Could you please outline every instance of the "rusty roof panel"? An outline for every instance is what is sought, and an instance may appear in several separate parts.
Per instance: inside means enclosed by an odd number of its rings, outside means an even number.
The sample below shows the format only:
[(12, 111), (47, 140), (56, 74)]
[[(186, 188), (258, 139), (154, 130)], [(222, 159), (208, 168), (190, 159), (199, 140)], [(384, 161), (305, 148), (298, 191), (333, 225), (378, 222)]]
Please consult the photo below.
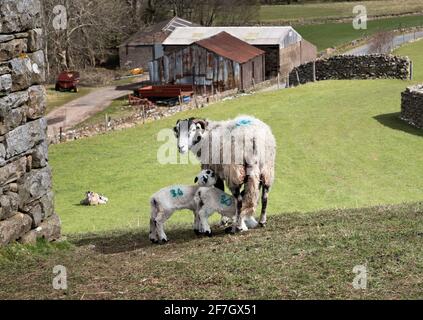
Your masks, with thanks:
[(265, 52), (233, 36), (228, 33), (223, 31), (218, 34), (206, 39), (195, 42), (195, 44), (215, 53), (221, 56), (242, 64), (256, 57), (265, 53)]

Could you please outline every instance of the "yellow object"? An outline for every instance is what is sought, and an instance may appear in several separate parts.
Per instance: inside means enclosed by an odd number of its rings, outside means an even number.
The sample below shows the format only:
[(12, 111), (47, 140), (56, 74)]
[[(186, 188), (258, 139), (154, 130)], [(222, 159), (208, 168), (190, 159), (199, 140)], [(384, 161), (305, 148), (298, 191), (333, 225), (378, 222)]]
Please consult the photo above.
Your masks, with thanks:
[(144, 72), (142, 68), (135, 68), (133, 69), (129, 72), (133, 75), (139, 75), (144, 73)]

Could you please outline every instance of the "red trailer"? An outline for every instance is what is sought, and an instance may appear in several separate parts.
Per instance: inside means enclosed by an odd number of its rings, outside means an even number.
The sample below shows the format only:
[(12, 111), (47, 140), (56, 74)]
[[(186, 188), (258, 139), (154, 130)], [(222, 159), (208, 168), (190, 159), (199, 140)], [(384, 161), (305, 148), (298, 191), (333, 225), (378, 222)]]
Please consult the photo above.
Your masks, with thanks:
[(78, 88), (77, 86), (80, 80), (80, 76), (79, 72), (73, 71), (64, 71), (59, 74), (55, 87), (55, 91), (71, 91), (78, 92)]
[(166, 98), (191, 97), (194, 93), (192, 85), (152, 85), (154, 86), (149, 86), (141, 88), (137, 91), (142, 98)]

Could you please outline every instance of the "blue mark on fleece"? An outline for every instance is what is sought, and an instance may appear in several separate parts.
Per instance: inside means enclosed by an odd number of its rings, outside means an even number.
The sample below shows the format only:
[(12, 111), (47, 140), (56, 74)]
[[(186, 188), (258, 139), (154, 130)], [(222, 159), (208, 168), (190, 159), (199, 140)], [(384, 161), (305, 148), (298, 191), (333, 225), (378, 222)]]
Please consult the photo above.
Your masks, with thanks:
[(252, 124), (252, 120), (248, 119), (241, 119), (236, 122), (236, 127), (247, 126), (251, 125)]

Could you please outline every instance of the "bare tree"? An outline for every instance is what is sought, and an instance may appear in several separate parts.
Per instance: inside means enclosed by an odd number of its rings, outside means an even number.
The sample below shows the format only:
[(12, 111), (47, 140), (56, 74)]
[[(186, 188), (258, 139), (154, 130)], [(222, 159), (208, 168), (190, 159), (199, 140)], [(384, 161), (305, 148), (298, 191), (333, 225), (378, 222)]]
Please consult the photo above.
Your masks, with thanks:
[(369, 52), (372, 53), (386, 53), (390, 52), (393, 48), (393, 44), (394, 34), (392, 31), (382, 31), (375, 34), (374, 34), (370, 41), (369, 48)]

